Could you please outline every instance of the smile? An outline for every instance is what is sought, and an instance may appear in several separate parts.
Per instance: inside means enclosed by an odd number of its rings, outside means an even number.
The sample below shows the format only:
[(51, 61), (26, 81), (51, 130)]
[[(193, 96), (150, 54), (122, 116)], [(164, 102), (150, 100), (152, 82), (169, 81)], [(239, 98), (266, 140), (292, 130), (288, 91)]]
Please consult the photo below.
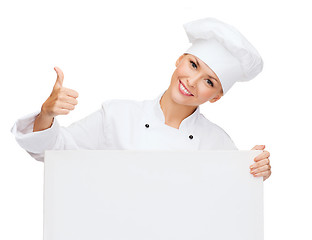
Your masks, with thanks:
[(188, 90), (179, 79), (179, 89), (181, 93), (187, 96), (193, 96), (193, 94), (191, 94)]

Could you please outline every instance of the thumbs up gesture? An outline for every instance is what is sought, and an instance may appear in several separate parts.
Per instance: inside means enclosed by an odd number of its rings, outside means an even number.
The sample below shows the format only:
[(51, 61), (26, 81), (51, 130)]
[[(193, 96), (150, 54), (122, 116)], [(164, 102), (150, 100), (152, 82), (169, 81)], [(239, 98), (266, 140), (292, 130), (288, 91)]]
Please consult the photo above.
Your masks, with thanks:
[(57, 78), (53, 88), (52, 92), (48, 98), (43, 104), (41, 108), (41, 115), (45, 116), (47, 119), (47, 117), (52, 118), (58, 115), (64, 115), (68, 114), (72, 109), (73, 111), (78, 102), (76, 99), (78, 97), (78, 93), (74, 90), (63, 87), (64, 74), (63, 73), (61, 69), (55, 66), (54, 70), (55, 70), (57, 74)]

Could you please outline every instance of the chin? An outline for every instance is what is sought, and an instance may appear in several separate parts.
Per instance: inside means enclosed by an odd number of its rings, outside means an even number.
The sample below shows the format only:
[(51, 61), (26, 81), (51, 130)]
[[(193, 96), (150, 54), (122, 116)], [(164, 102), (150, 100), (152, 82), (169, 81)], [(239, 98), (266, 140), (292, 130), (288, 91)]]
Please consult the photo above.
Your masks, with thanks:
[(171, 97), (172, 101), (178, 104), (188, 106), (192, 106), (195, 104), (191, 104), (194, 102), (190, 101), (191, 100), (186, 98), (188, 97), (184, 97), (180, 92), (176, 92), (172, 94)]

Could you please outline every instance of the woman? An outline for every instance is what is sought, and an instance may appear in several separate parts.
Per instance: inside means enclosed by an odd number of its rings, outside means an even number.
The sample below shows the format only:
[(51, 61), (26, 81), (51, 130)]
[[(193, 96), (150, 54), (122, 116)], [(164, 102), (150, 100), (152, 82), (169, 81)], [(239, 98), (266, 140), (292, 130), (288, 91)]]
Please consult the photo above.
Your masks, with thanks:
[[(41, 110), (18, 120), (13, 126), (12, 131), (20, 145), (32, 156), (38, 160), (43, 161), (44, 150), (67, 149), (118, 149), (141, 150), (233, 150), (237, 149), (233, 142), (223, 129), (206, 119), (200, 112), (199, 105), (208, 101), (213, 103), (219, 100), (230, 88), (237, 81), (246, 81), (252, 79), (262, 70), (263, 62), (257, 51), (236, 29), (229, 25), (212, 18), (205, 18), (185, 24), (184, 27), (192, 46), (176, 60), (176, 68), (172, 76), (170, 85), (166, 91), (153, 100), (147, 100), (142, 102), (125, 100), (112, 100), (104, 102), (101, 109), (66, 128), (60, 127), (55, 117), (59, 115), (68, 114), (77, 104), (78, 92), (63, 87), (64, 75), (60, 68), (55, 67), (57, 78), (51, 94), (43, 104)], [(255, 177), (262, 177), (265, 181), (271, 174), (271, 168), (269, 160), (270, 152), (264, 151), (255, 158), (256, 159), (250, 170)], [(257, 145), (252, 150), (264, 150), (264, 145)]]

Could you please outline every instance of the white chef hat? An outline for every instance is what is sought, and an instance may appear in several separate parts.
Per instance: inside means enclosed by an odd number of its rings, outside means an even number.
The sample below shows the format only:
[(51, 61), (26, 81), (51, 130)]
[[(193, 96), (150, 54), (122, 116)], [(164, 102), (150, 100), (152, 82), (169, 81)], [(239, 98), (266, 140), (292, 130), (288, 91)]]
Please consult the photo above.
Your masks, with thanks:
[(247, 81), (253, 79), (256, 75), (262, 71), (263, 66), (263, 62), (261, 57), (257, 51), (239, 31), (232, 26), (213, 18), (205, 18), (186, 23), (183, 26), (192, 45), (185, 52), (193, 55), (197, 57), (209, 66), (219, 78), (223, 89), (224, 94), (231, 88), (236, 81)]

